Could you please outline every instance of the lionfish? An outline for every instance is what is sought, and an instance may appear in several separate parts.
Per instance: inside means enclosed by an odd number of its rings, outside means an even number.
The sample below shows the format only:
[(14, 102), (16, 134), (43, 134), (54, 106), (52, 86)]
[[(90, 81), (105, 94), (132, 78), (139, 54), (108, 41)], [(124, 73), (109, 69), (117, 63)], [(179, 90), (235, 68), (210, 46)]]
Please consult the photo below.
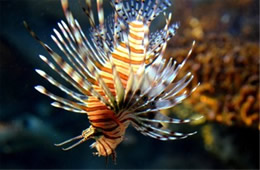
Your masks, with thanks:
[[(174, 24), (170, 25), (171, 13), (167, 15), (164, 11), (172, 4), (169, 0), (116, 0), (110, 1), (115, 12), (104, 21), (103, 0), (96, 0), (98, 19), (97, 25), (94, 16), (91, 0), (86, 0), (87, 9), (83, 9), (88, 17), (91, 27), (89, 37), (84, 34), (78, 22), (73, 16), (68, 6), (68, 0), (61, 0), (62, 8), (66, 18), (67, 22), (61, 20), (58, 24), (59, 31), (54, 28), (54, 33), (51, 37), (63, 54), (62, 56), (55, 52), (47, 44), (43, 43), (25, 22), (25, 26), (31, 34), (47, 51), (51, 58), (51, 60), (42, 55), (38, 55), (50, 68), (56, 72), (66, 81), (76, 89), (72, 90), (57, 81), (42, 70), (36, 69), (36, 72), (50, 83), (66, 93), (71, 99), (62, 98), (50, 92), (42, 86), (35, 86), (36, 90), (54, 100), (51, 105), (55, 107), (78, 113), (87, 114), (90, 123), (90, 127), (82, 131), (80, 135), (56, 145), (61, 146), (69, 143), (73, 141), (79, 140), (74, 144), (62, 150), (69, 150), (91, 138), (96, 140), (90, 147), (97, 150), (93, 155), (103, 156), (107, 156), (111, 155), (115, 158), (115, 148), (123, 141), (126, 128), (131, 124), (138, 131), (147, 136), (164, 141), (171, 140), (182, 139), (196, 133), (183, 133), (171, 131), (167, 128), (164, 128), (165, 124), (176, 124), (189, 123), (193, 119), (179, 119), (171, 118), (161, 113), (160, 110), (171, 108), (182, 101), (193, 92), (196, 88), (188, 92), (182, 90), (194, 79), (192, 74), (188, 73), (180, 79), (176, 80), (177, 75), (191, 54), (194, 43), (185, 60), (179, 64), (171, 58), (167, 61), (163, 56), (169, 39), (175, 35), (179, 24)], [(152, 21), (163, 12), (166, 23), (163, 29), (152, 33), (149, 32)]]

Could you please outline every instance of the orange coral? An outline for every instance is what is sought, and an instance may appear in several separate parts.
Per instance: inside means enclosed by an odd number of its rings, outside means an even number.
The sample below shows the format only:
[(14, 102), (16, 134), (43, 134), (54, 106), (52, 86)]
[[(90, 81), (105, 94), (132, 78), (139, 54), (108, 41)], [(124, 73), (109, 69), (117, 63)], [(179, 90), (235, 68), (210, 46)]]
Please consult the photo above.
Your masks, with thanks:
[[(208, 34), (203, 38), (203, 42), (199, 40), (194, 50), (192, 58), (188, 60), (187, 64), (183, 69), (184, 73), (191, 68), (194, 75), (193, 86), (199, 82), (202, 83), (201, 84), (191, 97), (186, 100), (184, 104), (192, 107), (194, 111), (204, 114), (208, 120), (212, 120), (230, 125), (237, 124), (255, 127), (259, 127), (259, 100), (260, 96), (259, 89), (259, 47), (258, 43), (247, 42), (234, 38), (227, 34), (222, 34), (218, 35), (214, 34)], [(185, 51), (189, 48), (184, 46), (167, 51), (169, 56), (175, 56), (177, 60), (181, 60), (186, 56)], [(174, 43), (174, 45), (185, 44), (186, 39), (191, 39), (190, 34), (185, 37), (177, 37), (177, 39)], [(191, 86), (186, 89), (191, 89)]]

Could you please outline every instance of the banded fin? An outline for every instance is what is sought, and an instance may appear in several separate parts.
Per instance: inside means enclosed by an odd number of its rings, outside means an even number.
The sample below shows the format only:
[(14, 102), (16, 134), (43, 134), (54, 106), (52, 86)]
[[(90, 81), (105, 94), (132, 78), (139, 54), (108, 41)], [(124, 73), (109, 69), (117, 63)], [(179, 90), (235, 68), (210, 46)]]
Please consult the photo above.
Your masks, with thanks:
[(146, 22), (149, 23), (155, 18), (159, 15), (160, 15), (162, 11), (163, 11), (171, 5), (171, 4), (170, 0), (159, 0), (151, 1), (153, 0), (148, 1), (138, 0), (123, 0), (125, 1), (117, 0), (113, 0), (112, 3), (115, 8), (118, 15), (124, 19), (124, 21), (128, 23), (134, 20), (138, 20), (143, 22), (146, 23)]
[[(163, 62), (156, 62), (150, 65), (146, 69), (145, 75), (150, 83), (150, 88), (144, 83), (140, 89), (148, 89), (140, 94), (135, 103), (139, 100), (143, 100), (143, 102), (139, 102), (142, 104), (137, 105), (135, 104), (134, 107), (131, 107), (131, 111), (140, 114), (150, 111), (156, 111), (162, 109), (166, 109), (174, 106), (180, 102), (187, 97), (191, 93), (187, 94), (183, 93), (178, 96), (176, 96), (179, 92), (187, 86), (193, 78), (193, 77), (190, 73), (186, 74), (183, 78), (176, 82), (174, 80), (178, 73), (185, 63), (189, 57), (191, 53), (195, 43), (193, 41), (192, 47), (184, 61), (176, 67), (176, 62), (170, 59), (169, 63), (164, 64)], [(153, 76), (157, 74), (161, 76)]]
[[(41, 93), (60, 103), (64, 104), (66, 107), (71, 108), (77, 110), (82, 110), (82, 111), (84, 110), (84, 106), (72, 101), (66, 99), (55, 95), (46, 90), (43, 86), (37, 85), (39, 86), (35, 86), (35, 89)], [(81, 112), (84, 113), (86, 112)]]
[(87, 100), (87, 96), (82, 95), (71, 90), (64, 86), (58, 82), (53, 78), (47, 74), (43, 71), (38, 69), (35, 69), (35, 70), (39, 75), (43, 77), (47, 80), (53, 85), (57, 87), (62, 91), (66, 93), (66, 94), (79, 101), (83, 103), (85, 103)]
[(72, 86), (83, 94), (88, 95), (88, 96), (91, 95), (91, 94), (79, 85), (78, 84), (78, 83), (71, 79), (69, 76), (64, 74), (64, 73), (57, 69), (55, 65), (51, 62), (44, 56), (43, 55), (39, 55), (40, 59), (44, 61), (50, 68), (56, 72), (65, 80), (72, 85), (74, 85)]
[(203, 116), (198, 117), (194, 119), (178, 119), (169, 117), (159, 112), (149, 112), (145, 114), (142, 114), (138, 115), (138, 119), (144, 122), (159, 123), (163, 123), (180, 124), (184, 124), (201, 119)]
[(57, 37), (56, 39), (56, 37), (52, 35), (51, 37), (55, 43), (56, 43), (59, 48), (66, 56), (74, 68), (79, 71), (79, 73), (83, 76), (90, 82), (93, 84), (95, 84), (95, 82), (94, 77), (93, 77), (88, 69), (85, 65), (85, 60), (86, 62), (87, 58), (83, 56), (78, 53), (75, 47), (69, 38), (69, 37), (63, 27), (59, 22), (58, 24), (65, 38), (68, 42), (70, 45), (69, 47), (68, 45), (62, 37), (62, 35), (55, 29), (53, 29)]
[(158, 129), (159, 128), (153, 128), (152, 130), (151, 126), (144, 126), (141, 124), (137, 125), (136, 123), (133, 123), (134, 128), (138, 131), (142, 133), (143, 135), (147, 136), (160, 140), (164, 141), (171, 140), (177, 140), (187, 138), (187, 137), (195, 134), (198, 132), (187, 133), (187, 134), (176, 132), (169, 131), (161, 133)]
[(186, 134), (178, 132), (171, 131), (167, 129), (158, 128), (151, 125), (152, 124), (141, 123), (142, 125), (151, 131), (155, 133), (165, 135), (171, 137), (175, 137), (177, 138), (182, 137), (186, 138), (187, 137), (195, 134), (197, 132), (186, 133)]
[(87, 10), (85, 9), (83, 9), (86, 14), (87, 14), (89, 21), (89, 22), (93, 28), (95, 25), (95, 21), (93, 13), (92, 8), (91, 0), (85, 0), (85, 1), (87, 5)]
[(62, 103), (57, 102), (53, 102), (50, 104), (54, 107), (66, 110), (67, 111), (78, 113), (86, 114), (87, 112), (83, 110), (76, 109), (65, 105), (60, 104)]
[[(47, 60), (47, 58), (41, 55), (40, 56), (52, 69), (59, 73), (60, 73), (61, 76), (67, 80), (73, 85), (75, 85), (76, 88), (80, 88), (80, 89), (83, 93), (84, 94), (88, 95), (90, 94), (94, 96), (107, 106), (111, 108), (111, 104), (101, 95), (93, 88), (91, 84), (84, 79), (76, 70), (74, 70), (72, 66), (65, 61), (64, 60), (63, 58), (56, 53), (46, 44), (41, 41), (38, 37), (24, 21), (24, 24), (27, 29), (31, 34), (47, 51), (52, 57), (56, 63), (60, 66), (61, 70), (65, 72), (67, 74), (66, 76), (62, 73), (56, 69), (56, 67), (52, 63)], [(65, 1), (67, 0), (63, 0)]]

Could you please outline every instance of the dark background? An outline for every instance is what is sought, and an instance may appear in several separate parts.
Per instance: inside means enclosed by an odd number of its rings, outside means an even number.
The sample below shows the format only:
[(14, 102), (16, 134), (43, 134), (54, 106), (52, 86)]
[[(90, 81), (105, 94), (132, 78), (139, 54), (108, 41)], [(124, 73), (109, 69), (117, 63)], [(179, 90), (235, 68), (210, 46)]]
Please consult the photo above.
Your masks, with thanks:
[[(153, 168), (160, 169), (164, 168), (175, 169), (259, 169), (259, 131), (255, 128), (240, 126), (228, 126), (220, 123), (208, 122), (195, 126), (185, 126), (184, 130), (191, 131), (198, 130), (198, 134), (184, 140), (163, 142), (141, 135), (131, 127), (127, 129), (125, 141), (117, 147), (117, 165), (113, 165), (112, 160), (106, 165), (105, 158), (91, 155), (93, 151), (88, 146), (94, 141), (89, 141), (69, 151), (65, 152), (53, 145), (62, 141), (80, 134), (82, 130), (88, 127), (89, 123), (86, 115), (77, 114), (54, 108), (50, 106), (51, 100), (47, 97), (40, 94), (32, 87), (41, 84), (54, 93), (59, 94), (61, 93), (35, 73), (34, 68), (42, 68), (51, 75), (56, 76), (38, 57), (39, 54), (48, 55), (40, 45), (29, 34), (23, 26), (23, 21), (26, 20), (30, 26), (44, 42), (48, 43), (53, 49), (57, 49), (51, 39), (52, 29), (57, 27), (57, 22), (64, 18), (59, 0), (0, 0), (0, 168), (12, 169), (43, 168), (49, 169), (72, 168), (115, 168), (148, 169)], [(234, 37), (241, 37), (245, 41), (259, 43), (259, 0), (173, 0), (173, 7), (168, 11), (173, 11), (173, 22), (180, 21), (181, 26), (179, 33), (187, 27), (185, 21), (187, 16), (195, 17), (199, 20), (209, 14), (224, 16), (223, 20), (228, 23), (224, 26), (209, 27), (206, 31), (216, 33), (226, 33)], [(70, 1), (70, 6), (75, 18), (79, 19), (82, 28), (87, 34), (89, 25), (86, 17), (81, 9), (85, 2)], [(211, 127), (211, 131), (217, 152), (213, 152), (206, 147), (201, 128), (207, 126)], [(248, 34), (244, 34), (242, 29), (245, 24), (253, 29)], [(158, 18), (152, 29), (163, 26)], [(109, 4), (104, 4), (105, 12), (112, 13)], [(219, 5), (225, 7), (219, 9)], [(174, 48), (174, 45), (169, 48)]]

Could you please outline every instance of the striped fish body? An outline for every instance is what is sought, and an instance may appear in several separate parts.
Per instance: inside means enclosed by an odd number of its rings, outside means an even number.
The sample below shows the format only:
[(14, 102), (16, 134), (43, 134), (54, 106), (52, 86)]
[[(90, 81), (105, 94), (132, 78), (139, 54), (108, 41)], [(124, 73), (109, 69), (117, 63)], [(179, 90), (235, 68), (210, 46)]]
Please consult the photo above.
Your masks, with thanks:
[(40, 92), (48, 96), (54, 100), (53, 106), (74, 112), (87, 114), (90, 123), (90, 127), (83, 131), (82, 134), (57, 145), (59, 147), (75, 140), (79, 141), (63, 150), (68, 150), (82, 143), (91, 138), (96, 140), (91, 146), (97, 150), (96, 155), (102, 156), (115, 155), (115, 150), (118, 144), (122, 142), (126, 129), (130, 124), (144, 135), (161, 140), (168, 140), (183, 139), (195, 133), (186, 134), (172, 131), (163, 127), (165, 123), (172, 123), (176, 124), (187, 123), (193, 120), (187, 119), (183, 120), (171, 118), (160, 113), (160, 110), (171, 108), (187, 97), (195, 88), (189, 93), (182, 91), (194, 77), (189, 73), (179, 80), (174, 80), (181, 69), (192, 52), (192, 48), (188, 53), (187, 58), (179, 64), (171, 58), (167, 63), (163, 56), (168, 40), (175, 34), (175, 30), (179, 27), (177, 24), (170, 25), (171, 14), (165, 17), (166, 23), (163, 29), (153, 33), (149, 33), (150, 22), (172, 4), (168, 0), (144, 1), (133, 0), (125, 1), (116, 0), (112, 1), (112, 5), (115, 11), (113, 15), (108, 18), (104, 23), (103, 0), (97, 0), (98, 20), (97, 26), (92, 9), (90, 0), (86, 0), (87, 8), (85, 11), (92, 27), (91, 30), (90, 39), (85, 36), (79, 24), (69, 9), (67, 0), (61, 0), (62, 7), (67, 20), (68, 25), (63, 21), (58, 23), (59, 31), (54, 28), (54, 33), (51, 37), (64, 54), (63, 57), (59, 55), (50, 48), (47, 44), (43, 43), (29, 27), (25, 22), (25, 25), (33, 37), (45, 48), (52, 58), (52, 61), (42, 55), (40, 57), (49, 67), (55, 71), (65, 80), (76, 89), (72, 90), (61, 84), (42, 70), (36, 69), (36, 72), (71, 97), (71, 100), (56, 96), (40, 85), (34, 88)]

